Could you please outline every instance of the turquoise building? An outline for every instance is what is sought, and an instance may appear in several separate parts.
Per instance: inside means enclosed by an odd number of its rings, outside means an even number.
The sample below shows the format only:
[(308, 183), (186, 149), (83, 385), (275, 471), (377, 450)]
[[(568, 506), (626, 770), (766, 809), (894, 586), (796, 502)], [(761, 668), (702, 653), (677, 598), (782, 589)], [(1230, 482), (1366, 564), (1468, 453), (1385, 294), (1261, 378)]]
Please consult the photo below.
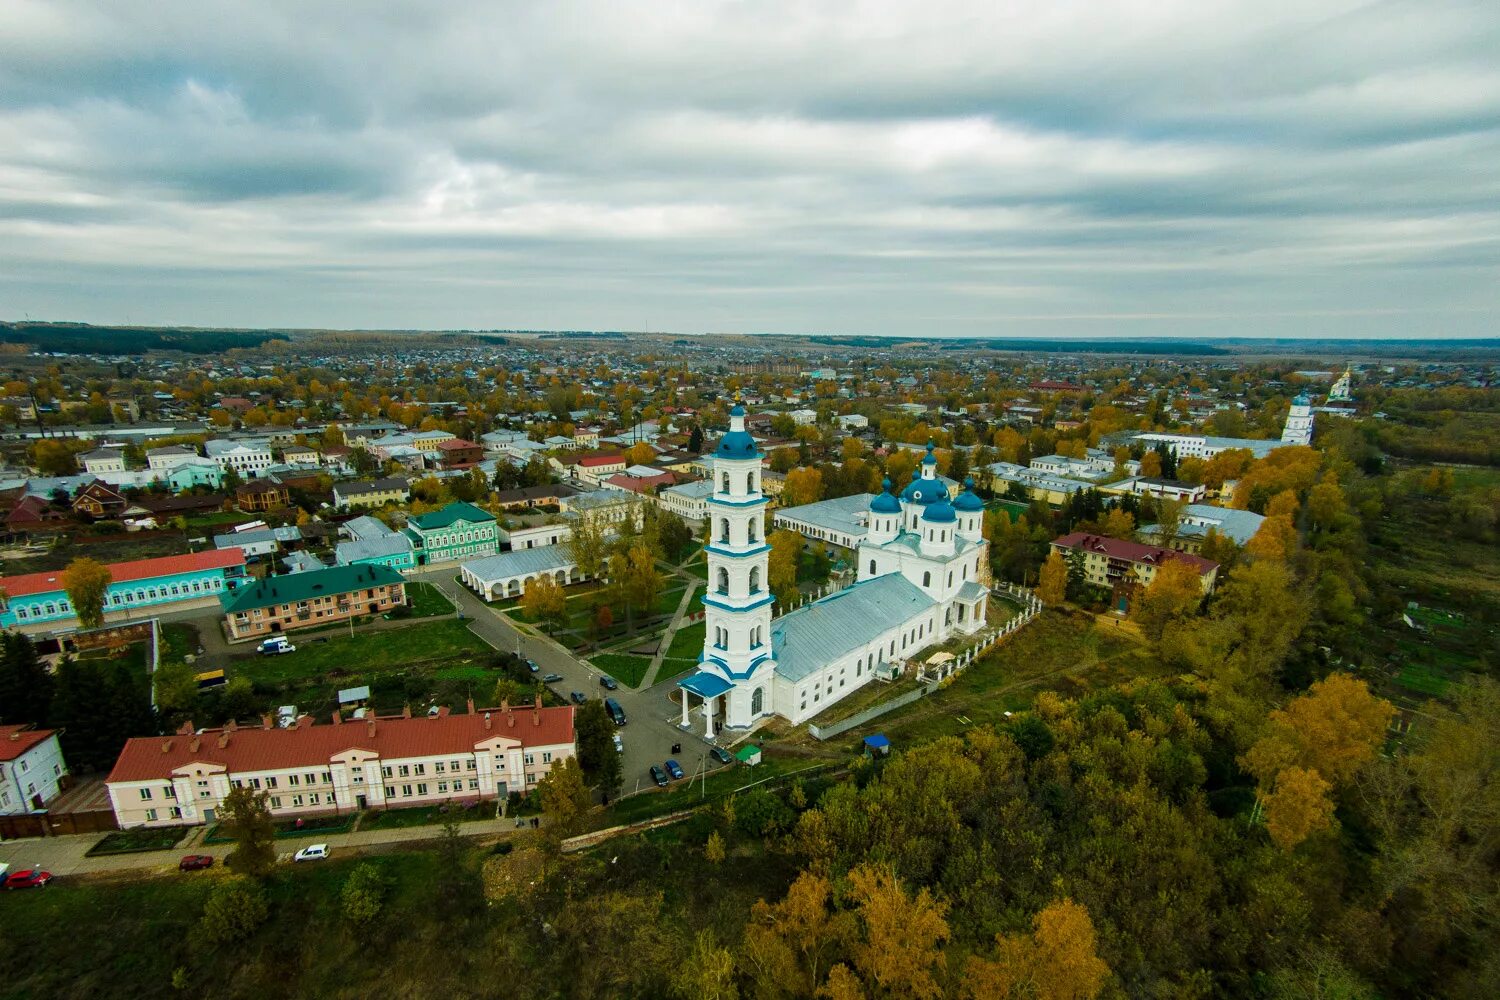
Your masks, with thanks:
[[(105, 593), (105, 615), (149, 609), (172, 610), (172, 605), (222, 595), (240, 584), (245, 578), (245, 555), (239, 547), (111, 564), (111, 582)], [(76, 616), (63, 583), (64, 570), (57, 570), (0, 578), (0, 626), (11, 627), (56, 623), (76, 626)]]
[(495, 517), (468, 502), (453, 502), (438, 512), (409, 517), (404, 531), (412, 542), (418, 564), (427, 565), (460, 559), (493, 555), (497, 553), (499, 544), (498, 527)]

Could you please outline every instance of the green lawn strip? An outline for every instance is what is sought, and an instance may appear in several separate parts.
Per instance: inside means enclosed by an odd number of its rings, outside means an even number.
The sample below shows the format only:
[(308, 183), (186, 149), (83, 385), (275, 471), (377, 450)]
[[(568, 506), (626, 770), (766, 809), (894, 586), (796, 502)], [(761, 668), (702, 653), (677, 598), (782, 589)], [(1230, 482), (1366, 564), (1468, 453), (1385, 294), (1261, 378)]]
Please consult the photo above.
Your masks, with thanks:
[(625, 685), (632, 687), (637, 687), (649, 668), (651, 662), (650, 658), (624, 654), (603, 653), (591, 657), (589, 662)]
[(162, 662), (181, 662), (187, 655), (196, 653), (200, 642), (199, 633), (196, 627), (187, 623), (176, 622), (162, 624), (160, 637), (161, 645), (160, 658)]
[(493, 819), (497, 814), (497, 803), (493, 801), (483, 801), (459, 799), (440, 805), (398, 809), (366, 811), (359, 824), (359, 830), (396, 829), (442, 824), (450, 820), (455, 820), (461, 823)]
[(453, 603), (432, 584), (418, 581), (406, 584), (407, 599), (411, 602), (413, 616), (420, 618), (452, 614), (454, 610)]
[[(279, 838), (285, 838), (329, 834), (348, 833), (359, 813), (352, 812), (339, 815), (319, 816), (302, 818), (300, 827), (296, 819), (278, 820), (275, 824), (276, 829), (275, 836)], [(216, 824), (205, 833), (203, 844), (219, 844), (232, 842), (233, 838), (222, 834), (220, 825)]]
[(914, 673), (892, 682), (871, 681), (828, 708), (811, 720), (812, 724), (822, 727), (826, 727), (850, 717), (865, 709), (899, 697), (919, 686)]
[(697, 659), (675, 658), (664, 658), (656, 679), (656, 683), (675, 679), (697, 669), (698, 663)]
[(706, 630), (706, 623), (701, 621), (696, 623), (679, 628), (673, 637), (666, 653), (667, 657), (681, 658), (691, 656), (695, 658), (703, 649)]
[(166, 850), (173, 847), (183, 839), (189, 828), (184, 826), (177, 827), (139, 828), (112, 832), (104, 837), (86, 852), (87, 857)]
[(1444, 694), (1449, 685), (1449, 680), (1423, 664), (1409, 663), (1400, 672), (1397, 677), (1397, 683), (1408, 689), (1436, 697)]
[(258, 683), (274, 684), (324, 675), (335, 670), (348, 673), (436, 662), (446, 659), (490, 653), (491, 648), (460, 621), (451, 619), (415, 624), (409, 626), (328, 638), (326, 642), (308, 643), (298, 642), (295, 633), (291, 637), (298, 647), (295, 653), (276, 656), (254, 656), (236, 663), (233, 670)]

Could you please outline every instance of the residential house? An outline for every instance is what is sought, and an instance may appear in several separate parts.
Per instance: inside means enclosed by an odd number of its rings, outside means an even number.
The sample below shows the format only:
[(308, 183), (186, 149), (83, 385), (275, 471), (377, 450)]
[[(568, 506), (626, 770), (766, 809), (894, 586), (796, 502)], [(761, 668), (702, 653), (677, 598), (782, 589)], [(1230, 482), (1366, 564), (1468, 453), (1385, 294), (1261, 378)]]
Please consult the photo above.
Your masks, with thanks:
[(563, 484), (547, 484), (499, 491), (495, 495), (496, 502), (504, 509), (512, 510), (531, 509), (541, 506), (558, 505), (565, 499), (576, 495), (578, 491), (573, 487)]
[(72, 510), (96, 520), (116, 516), (123, 512), (128, 505), (128, 501), (121, 493), (102, 481), (94, 481), (83, 488), (72, 501)]
[(204, 444), (207, 457), (219, 464), (226, 472), (232, 471), (244, 478), (260, 474), (273, 463), (272, 449), (266, 443), (257, 441), (238, 441), (211, 439)]
[(290, 504), (290, 492), (287, 486), (266, 478), (258, 478), (244, 484), (235, 490), (236, 508), (246, 512), (264, 512), (282, 509)]
[(33, 495), (27, 495), (20, 498), (5, 516), (5, 532), (12, 535), (53, 527), (67, 520), (67, 512), (57, 508), (46, 498)]
[(449, 800), (495, 800), (533, 789), (557, 762), (576, 755), (573, 707), (502, 706), (476, 712), (471, 701), (467, 714), (450, 713), (445, 706), (426, 716), (375, 717), (346, 721), (335, 711), (332, 724), (316, 725), (305, 715), (283, 729), (267, 716), (259, 728), (234, 726), (198, 731), (188, 721), (175, 735), (129, 739), (105, 783), (120, 828), (214, 823), (231, 788), (246, 787), (267, 793), (271, 815), (281, 819), (393, 807), (434, 806)]
[(247, 558), (270, 556), (279, 552), (283, 546), (301, 541), (302, 537), (301, 529), (294, 525), (236, 531), (214, 536), (215, 548), (224, 549), (237, 547), (243, 550)]
[(1159, 498), (1197, 504), (1206, 497), (1206, 487), (1201, 484), (1194, 484), (1172, 479), (1149, 477), (1137, 477), (1115, 485), (1115, 489), (1124, 489), (1137, 495), (1147, 495)]
[(699, 480), (663, 488), (658, 494), (658, 502), (665, 509), (683, 518), (701, 521), (707, 517), (708, 498), (713, 492), (713, 483), (709, 480)]
[(674, 485), (677, 481), (675, 474), (647, 466), (633, 466), (604, 480), (605, 485), (653, 497), (659, 488)]
[(383, 506), (388, 503), (405, 503), (410, 496), (408, 479), (392, 477), (369, 481), (345, 482), (336, 484), (333, 489), (333, 502), (336, 507), (361, 508), (374, 508)]
[[(111, 582), (106, 592), (105, 605), (106, 615), (125, 615), (143, 608), (159, 609), (174, 604), (205, 600), (232, 589), (245, 579), (245, 555), (238, 547), (110, 564)], [(62, 569), (0, 578), (0, 627), (60, 626), (75, 627), (77, 622), (62, 580)]]
[(446, 470), (470, 468), (483, 460), (484, 454), (482, 445), (459, 438), (452, 438), (438, 444), (437, 449), (440, 455), (439, 462), (440, 467)]
[(102, 448), (82, 455), (81, 459), (85, 472), (92, 475), (101, 476), (107, 473), (123, 473), (125, 469), (125, 459), (122, 451), (110, 448)]
[(321, 464), (321, 457), (317, 449), (311, 446), (294, 444), (283, 449), (282, 456), (282, 462), (288, 465), (296, 465), (317, 466)]
[(55, 730), (34, 728), (28, 723), (0, 726), (0, 815), (13, 815), (42, 809), (60, 793), (62, 780), (68, 771)]
[(1188, 504), (1179, 511), (1176, 527), (1168, 530), (1157, 524), (1143, 525), (1136, 534), (1145, 542), (1195, 554), (1199, 553), (1205, 540), (1211, 532), (1244, 546), (1256, 533), (1266, 518), (1253, 512), (1201, 504)]
[(350, 538), (335, 545), (335, 560), (338, 565), (382, 565), (398, 570), (415, 569), (416, 559), (412, 541), (406, 534), (394, 531), (376, 518), (362, 516), (345, 523), (339, 530)]
[(172, 469), (185, 462), (201, 458), (195, 450), (177, 445), (173, 445), (149, 450), (146, 455), (149, 470), (164, 471)]
[(158, 481), (177, 492), (202, 487), (218, 490), (223, 484), (225, 471), (219, 464), (210, 460), (195, 456), (168, 469), (159, 471), (155, 475)]
[(514, 526), (510, 526), (503, 522), (499, 525), (499, 536), (502, 544), (507, 544), (511, 550), (522, 550), (566, 543), (572, 536), (572, 526), (566, 523), (547, 523), (528, 526), (523, 524)]
[(242, 641), (318, 625), (323, 625), (385, 612), (405, 604), (404, 578), (391, 567), (376, 565), (334, 567), (285, 576), (264, 578), (219, 596), (230, 641)]
[(1216, 581), (1218, 564), (1195, 555), (1130, 540), (1122, 540), (1081, 532), (1074, 532), (1054, 540), (1050, 548), (1066, 557), (1081, 556), (1082, 569), (1087, 583), (1111, 589), (1111, 606), (1121, 614), (1129, 612), (1139, 591), (1150, 585), (1160, 567), (1170, 561), (1184, 561), (1199, 574), (1203, 595), (1212, 594)]
[(485, 511), (466, 502), (455, 502), (436, 512), (409, 517), (405, 529), (413, 543), (419, 565), (430, 565), (465, 558), (490, 555), (498, 551), (498, 532), (495, 518)]

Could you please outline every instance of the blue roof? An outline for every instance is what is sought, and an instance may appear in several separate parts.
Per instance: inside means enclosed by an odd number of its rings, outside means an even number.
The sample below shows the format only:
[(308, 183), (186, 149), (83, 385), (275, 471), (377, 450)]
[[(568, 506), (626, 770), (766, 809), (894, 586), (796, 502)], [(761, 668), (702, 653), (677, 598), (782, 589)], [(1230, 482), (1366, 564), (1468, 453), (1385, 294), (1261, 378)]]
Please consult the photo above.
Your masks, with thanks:
[(737, 402), (734, 408), (733, 406), (728, 414), (732, 417), (742, 417), (746, 415), (746, 411), (743, 405)]
[(863, 742), (865, 746), (875, 749), (890, 747), (890, 742), (889, 738), (883, 734), (875, 734), (864, 738)]
[(946, 500), (946, 490), (943, 498), (929, 504), (922, 515), (923, 520), (935, 523), (950, 523), (956, 521), (956, 513), (952, 504)]
[(984, 510), (984, 501), (973, 491), (974, 483), (972, 477), (965, 479), (963, 492), (953, 501), (953, 505), (956, 510), (967, 512), (978, 512)]
[(772, 624), (772, 641), (777, 675), (793, 682), (799, 681), (823, 668), (838, 658), (870, 644), (883, 634), (933, 607), (936, 601), (899, 573), (891, 573), (858, 583), (781, 617)]
[(715, 453), (720, 457), (734, 459), (758, 457), (757, 447), (753, 438), (747, 431), (731, 431), (721, 436)]
[(678, 682), (678, 686), (693, 693), (705, 698), (711, 698), (723, 694), (731, 689), (733, 685), (729, 682), (716, 674), (699, 671)]
[(947, 490), (941, 480), (916, 478), (902, 491), (901, 499), (907, 501), (925, 505), (947, 497)]
[(937, 465), (937, 460), (933, 453), (934, 445), (930, 440), (926, 447), (926, 456), (922, 459), (921, 464), (926, 465)]
[(889, 478), (885, 478), (882, 482), (882, 491), (870, 504), (870, 510), (875, 513), (892, 514), (899, 514), (901, 510), (900, 502), (890, 492), (892, 484)]

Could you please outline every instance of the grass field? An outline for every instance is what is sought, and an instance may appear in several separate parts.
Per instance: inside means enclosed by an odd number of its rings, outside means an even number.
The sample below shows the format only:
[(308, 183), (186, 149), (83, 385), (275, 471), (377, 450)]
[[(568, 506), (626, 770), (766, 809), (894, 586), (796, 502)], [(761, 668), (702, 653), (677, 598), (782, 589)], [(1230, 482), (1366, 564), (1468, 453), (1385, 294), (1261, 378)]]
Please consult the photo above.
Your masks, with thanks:
[(406, 593), (413, 609), (413, 616), (420, 618), (452, 614), (454, 610), (452, 602), (433, 585), (425, 582), (411, 582), (406, 585)]
[(673, 637), (666, 654), (670, 658), (688, 658), (696, 661), (698, 655), (702, 652), (706, 630), (706, 623), (702, 621), (679, 628)]
[[(753, 784), (765, 781), (770, 784), (795, 772), (806, 771), (809, 775), (828, 768), (831, 764), (788, 755), (777, 755), (769, 749), (758, 766), (748, 767), (736, 763), (718, 769), (708, 775), (706, 782), (684, 780), (672, 782), (666, 789), (646, 791), (620, 799), (610, 805), (599, 819), (600, 827), (634, 822), (724, 798)], [(690, 775), (697, 759), (685, 754), (680, 762)]]
[(440, 824), (454, 818), (462, 823), (496, 818), (498, 805), (493, 801), (484, 802), (459, 800), (445, 806), (441, 805), (403, 809), (373, 810), (365, 813), (359, 824), (359, 830), (393, 829)]
[(604, 653), (593, 656), (589, 662), (622, 683), (630, 687), (637, 687), (646, 674), (651, 662), (650, 658), (625, 654)]
[(298, 648), (295, 653), (279, 656), (251, 656), (234, 664), (234, 672), (247, 676), (254, 682), (276, 683), (324, 676), (332, 671), (343, 673), (374, 671), (471, 656), (488, 655), (490, 647), (458, 620), (444, 620), (401, 627), (332, 636), (321, 642), (304, 642), (290, 636)]
[(112, 832), (108, 834), (86, 852), (88, 857), (170, 849), (183, 839), (189, 827), (164, 827), (160, 828), (140, 828)]

